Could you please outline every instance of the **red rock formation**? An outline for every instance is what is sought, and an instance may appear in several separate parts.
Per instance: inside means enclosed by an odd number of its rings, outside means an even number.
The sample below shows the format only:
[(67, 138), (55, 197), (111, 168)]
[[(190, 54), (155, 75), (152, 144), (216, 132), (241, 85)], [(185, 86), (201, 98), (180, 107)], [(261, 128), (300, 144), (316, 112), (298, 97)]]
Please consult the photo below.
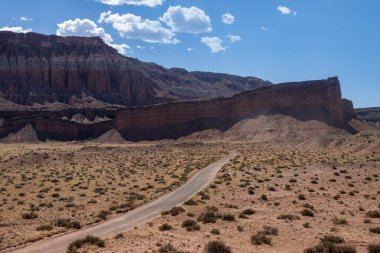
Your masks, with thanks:
[(121, 55), (113, 48), (108, 46), (98, 37), (87, 38), (83, 37), (61, 37), (53, 35), (49, 36), (33, 33), (25, 33), (0, 32), (0, 97), (19, 104), (26, 104), (52, 102), (57, 101), (65, 103), (69, 103), (72, 97), (78, 97), (89, 96), (104, 102), (115, 104), (138, 106), (178, 100), (224, 96), (230, 96), (246, 90), (271, 84), (253, 77), (245, 78), (231, 75), (202, 72), (190, 72), (180, 69), (167, 69), (152, 63), (144, 63), (132, 58), (128, 58)]
[(115, 127), (123, 136), (130, 140), (150, 140), (166, 138), (177, 138), (201, 130), (214, 128), (224, 131), (233, 124), (242, 119), (255, 117), (259, 115), (281, 114), (292, 116), (301, 120), (318, 120), (342, 128), (349, 129), (344, 116), (348, 106), (341, 98), (340, 85), (338, 78), (330, 78), (326, 80), (282, 84), (261, 88), (251, 91), (244, 92), (231, 98), (219, 98), (206, 101), (195, 101), (171, 103), (160, 105), (125, 109), (118, 112), (116, 116)]

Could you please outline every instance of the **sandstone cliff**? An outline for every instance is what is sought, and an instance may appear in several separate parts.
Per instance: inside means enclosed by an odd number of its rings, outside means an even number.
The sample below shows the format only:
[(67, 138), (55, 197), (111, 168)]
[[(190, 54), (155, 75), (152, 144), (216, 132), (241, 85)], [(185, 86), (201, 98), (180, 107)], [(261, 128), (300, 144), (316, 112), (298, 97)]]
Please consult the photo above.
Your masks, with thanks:
[(113, 104), (138, 106), (180, 100), (226, 96), (230, 96), (249, 89), (270, 85), (271, 83), (252, 77), (245, 78), (231, 75), (202, 72), (191, 72), (181, 69), (167, 69), (152, 63), (146, 63), (120, 55), (114, 48), (108, 46), (98, 37), (87, 38), (83, 37), (61, 37), (53, 35), (49, 36), (33, 33), (24, 34), (8, 32), (0, 32), (0, 98), (6, 99), (15, 103), (30, 105), (34, 103), (58, 102), (67, 103), (86, 97), (91, 97), (101, 101)]
[(341, 98), (340, 84), (338, 78), (330, 78), (325, 80), (280, 84), (244, 92), (230, 98), (219, 98), (203, 101), (178, 102), (159, 105), (124, 109), (119, 111), (116, 116), (115, 127), (124, 137), (130, 140), (154, 140), (168, 138), (176, 138), (207, 129), (217, 129), (223, 132), (241, 119), (254, 118), (260, 115), (268, 115), (279, 114), (291, 116), (300, 120), (317, 120), (350, 131), (354, 131), (347, 123), (352, 114), (352, 103)]

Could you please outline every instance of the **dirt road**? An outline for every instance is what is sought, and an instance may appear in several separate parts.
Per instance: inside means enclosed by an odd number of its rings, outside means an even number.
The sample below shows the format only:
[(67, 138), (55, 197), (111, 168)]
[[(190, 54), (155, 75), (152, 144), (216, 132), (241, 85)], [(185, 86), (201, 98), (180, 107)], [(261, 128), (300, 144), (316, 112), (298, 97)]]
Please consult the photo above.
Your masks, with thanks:
[(75, 231), (64, 235), (34, 243), (25, 247), (7, 251), (11, 253), (52, 253), (65, 252), (69, 244), (74, 241), (89, 235), (105, 238), (132, 228), (147, 222), (157, 217), (164, 211), (181, 204), (199, 192), (209, 184), (213, 179), (218, 171), (227, 163), (236, 156), (236, 152), (231, 152), (229, 155), (211, 164), (194, 175), (187, 183), (173, 191), (147, 204), (116, 218)]

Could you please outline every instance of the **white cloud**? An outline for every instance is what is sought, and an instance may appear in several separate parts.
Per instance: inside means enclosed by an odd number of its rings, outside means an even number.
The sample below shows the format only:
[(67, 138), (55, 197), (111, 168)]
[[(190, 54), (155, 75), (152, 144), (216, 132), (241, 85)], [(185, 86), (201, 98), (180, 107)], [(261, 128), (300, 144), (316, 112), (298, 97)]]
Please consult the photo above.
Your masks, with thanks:
[(265, 32), (267, 32), (269, 29), (267, 27), (261, 26), (260, 29)]
[(138, 45), (137, 44), (137, 48), (142, 50), (143, 49), (146, 47)]
[(25, 33), (32, 32), (32, 29), (24, 29), (21, 27), (2, 27), (1, 29), (0, 27), (0, 31), (10, 31), (18, 33)]
[(193, 49), (191, 48), (187, 48), (188, 53), (189, 52), (193, 51)]
[(277, 9), (280, 13), (284, 15), (287, 15), (291, 14), (296, 15), (296, 12), (285, 6), (278, 6)]
[(201, 42), (208, 46), (210, 49), (212, 53), (216, 53), (221, 51), (225, 51), (226, 49), (226, 47), (223, 47), (222, 43), (224, 42), (219, 38), (217, 37), (202, 37), (201, 40)]
[(139, 6), (143, 5), (145, 6), (154, 7), (158, 5), (163, 5), (161, 4), (165, 1), (163, 0), (97, 0), (100, 2), (109, 5), (121, 5), (125, 4), (130, 5), (135, 5)]
[(56, 32), (57, 35), (62, 36), (83, 36), (87, 37), (98, 36), (103, 39), (105, 43), (117, 49), (120, 54), (126, 54), (128, 49), (130, 49), (129, 45), (123, 44), (113, 44), (113, 40), (110, 34), (106, 33), (102, 27), (98, 27), (96, 23), (91, 20), (87, 19), (76, 19), (74, 20), (68, 20), (62, 23), (58, 24), (58, 29)]
[(240, 36), (238, 35), (227, 35), (227, 36), (231, 42), (235, 42), (240, 41), (242, 40)]
[(20, 18), (21, 21), (32, 21), (32, 18), (29, 18), (22, 16)]
[(206, 14), (203, 10), (193, 6), (194, 7), (187, 8), (179, 6), (170, 6), (160, 19), (160, 20), (164, 22), (175, 32), (196, 33), (211, 32), (212, 30), (210, 17)]
[(222, 22), (226, 24), (233, 24), (235, 20), (235, 17), (230, 13), (226, 13), (222, 15)]
[(175, 44), (181, 42), (175, 38), (175, 33), (167, 28), (162, 27), (161, 23), (158, 21), (149, 20), (149, 19), (144, 20), (139, 16), (134, 15), (129, 13), (121, 15), (117, 13), (113, 15), (111, 11), (100, 14), (99, 22), (111, 23), (115, 29), (119, 32), (120, 36), (132, 39), (140, 39), (146, 42), (154, 43)]

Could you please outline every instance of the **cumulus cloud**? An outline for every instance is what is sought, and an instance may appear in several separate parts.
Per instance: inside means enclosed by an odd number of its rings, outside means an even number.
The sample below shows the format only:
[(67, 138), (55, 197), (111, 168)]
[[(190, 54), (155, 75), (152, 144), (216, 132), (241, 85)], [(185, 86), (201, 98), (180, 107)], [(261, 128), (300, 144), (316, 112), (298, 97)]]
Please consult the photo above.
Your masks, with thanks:
[(145, 6), (154, 7), (158, 5), (163, 5), (161, 4), (165, 1), (163, 0), (97, 0), (100, 2), (109, 5), (121, 5), (125, 4), (130, 5), (135, 5), (139, 6), (143, 5)]
[(280, 13), (284, 15), (287, 15), (291, 14), (296, 15), (296, 12), (285, 6), (278, 6), (277, 9)]
[(261, 26), (260, 29), (265, 32), (267, 32), (269, 29), (267, 27)]
[(0, 27), (0, 31), (10, 31), (18, 33), (25, 33), (32, 32), (32, 29), (24, 29), (21, 27), (2, 27), (1, 29)]
[(226, 49), (227, 48), (222, 45), (223, 42), (224, 41), (217, 37), (202, 37), (201, 40), (201, 42), (205, 44), (205, 45), (209, 47), (212, 53), (216, 53), (221, 51), (225, 51)]
[(228, 39), (232, 42), (242, 41), (240, 40), (242, 40), (240, 36), (238, 35), (233, 35), (229, 34), (231, 35), (227, 35)]
[(87, 19), (77, 19), (73, 20), (68, 20), (62, 23), (58, 24), (58, 28), (56, 34), (60, 36), (83, 36), (87, 37), (98, 36), (103, 39), (105, 43), (117, 49), (120, 54), (126, 54), (128, 49), (130, 49), (129, 45), (123, 44), (114, 44), (111, 35), (105, 32), (105, 31), (102, 27), (98, 27), (96, 23), (91, 20)]
[(102, 13), (98, 21), (100, 23), (109, 23), (119, 32), (120, 36), (132, 39), (140, 39), (146, 42), (154, 43), (175, 44), (181, 42), (175, 38), (175, 33), (169, 29), (162, 27), (161, 23), (157, 21), (146, 19), (145, 20), (138, 16), (129, 13), (121, 15), (117, 13), (112, 15), (112, 11), (107, 11), (109, 12)]
[(160, 19), (162, 21), (166, 23), (174, 32), (195, 33), (211, 32), (212, 30), (210, 17), (206, 14), (203, 10), (193, 6), (194, 7), (187, 8), (179, 6), (170, 6)]
[(235, 17), (230, 13), (226, 13), (224, 14), (223, 14), (221, 18), (223, 23), (228, 24), (233, 24), (235, 20)]
[(32, 18), (29, 18), (22, 16), (20, 18), (21, 21), (32, 21)]

